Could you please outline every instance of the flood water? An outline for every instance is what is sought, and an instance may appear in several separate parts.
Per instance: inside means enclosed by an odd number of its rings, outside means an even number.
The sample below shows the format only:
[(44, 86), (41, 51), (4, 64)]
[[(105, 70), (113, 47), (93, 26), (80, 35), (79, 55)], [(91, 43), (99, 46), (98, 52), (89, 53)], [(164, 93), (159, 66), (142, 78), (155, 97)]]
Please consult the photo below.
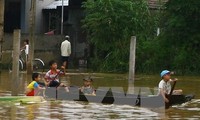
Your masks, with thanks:
[[(46, 120), (50, 119), (57, 120), (68, 120), (72, 119), (74, 120), (78, 119), (89, 120), (97, 119), (101, 120), (108, 119), (182, 119), (200, 119), (200, 93), (199, 91), (200, 77), (192, 76), (176, 76), (179, 80), (176, 85), (176, 88), (180, 88), (184, 90), (184, 94), (195, 94), (195, 99), (188, 103), (174, 106), (167, 110), (153, 109), (137, 107), (126, 105), (113, 105), (115, 104), (108, 105), (97, 103), (90, 103), (74, 101), (58, 101), (53, 100), (40, 103), (24, 104), (0, 101), (0, 120), (22, 120), (20, 119), (29, 120)], [(94, 80), (93, 85), (95, 88), (104, 87), (112, 87), (119, 88), (119, 90), (127, 90), (128, 82), (126, 74), (95, 74), (91, 73), (89, 74)], [(150, 91), (147, 91), (148, 95), (150, 93), (155, 94), (156, 88), (160, 79), (159, 75), (137, 75), (134, 83), (134, 87), (149, 88)], [(11, 86), (12, 82), (11, 79), (11, 75), (8, 71), (4, 71), (0, 73), (0, 96), (11, 96)], [(78, 86), (82, 86), (82, 78), (86, 75), (77, 73), (78, 74), (67, 75), (61, 78), (61, 81), (67, 84)], [(31, 83), (31, 76), (21, 72), (20, 77), (20, 83), (17, 85), (19, 90), (19, 95), (24, 95), (25, 88), (30, 81)]]

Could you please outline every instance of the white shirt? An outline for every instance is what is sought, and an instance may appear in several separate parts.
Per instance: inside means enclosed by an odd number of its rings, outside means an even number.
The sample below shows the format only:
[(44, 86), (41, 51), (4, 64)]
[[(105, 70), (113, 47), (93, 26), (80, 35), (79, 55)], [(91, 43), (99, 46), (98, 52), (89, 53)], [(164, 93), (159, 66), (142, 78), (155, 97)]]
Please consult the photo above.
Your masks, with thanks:
[(25, 45), (25, 54), (28, 55), (29, 51), (29, 45), (27, 45), (29, 44)]
[(61, 56), (67, 57), (70, 56), (71, 52), (71, 43), (67, 40), (66, 40), (62, 42), (61, 47)]
[(166, 82), (163, 80), (162, 79), (159, 83), (159, 87), (158, 85), (159, 89), (159, 93), (160, 93), (160, 89), (163, 89), (165, 93), (170, 94), (171, 88), (170, 80)]

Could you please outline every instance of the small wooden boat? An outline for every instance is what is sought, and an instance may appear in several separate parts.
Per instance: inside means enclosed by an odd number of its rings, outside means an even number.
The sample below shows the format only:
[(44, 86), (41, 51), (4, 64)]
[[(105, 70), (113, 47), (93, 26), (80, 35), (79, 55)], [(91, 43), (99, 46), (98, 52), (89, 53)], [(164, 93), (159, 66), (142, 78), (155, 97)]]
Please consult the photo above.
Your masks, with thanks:
[(45, 101), (45, 99), (41, 96), (2, 96), (4, 97), (0, 97), (0, 102), (10, 102), (17, 103), (15, 102), (20, 103), (24, 103), (22, 104), (31, 103), (39, 103)]
[[(145, 96), (138, 94), (129, 94), (117, 92), (114, 92), (111, 90), (106, 91), (102, 90), (96, 90), (96, 95), (86, 95), (79, 91), (78, 87), (70, 87), (70, 92), (66, 92), (63, 90), (56, 90), (56, 88), (47, 88), (45, 93), (48, 100), (48, 98), (60, 100), (70, 100), (79, 101), (92, 102), (108, 104), (112, 104), (127, 105), (145, 107), (152, 107), (150, 108), (159, 107), (165, 107), (165, 103), (162, 97), (157, 95)], [(194, 95), (190, 94), (192, 95), (172, 95), (170, 101), (169, 105), (172, 106), (172, 105), (181, 104), (190, 101), (194, 98)]]

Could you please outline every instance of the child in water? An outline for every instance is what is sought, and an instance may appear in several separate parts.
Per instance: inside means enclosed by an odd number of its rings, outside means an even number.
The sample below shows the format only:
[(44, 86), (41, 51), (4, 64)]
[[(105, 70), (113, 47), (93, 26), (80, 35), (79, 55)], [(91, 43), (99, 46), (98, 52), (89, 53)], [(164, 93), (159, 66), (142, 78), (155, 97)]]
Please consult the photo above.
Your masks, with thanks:
[(68, 87), (59, 81), (59, 76), (66, 74), (63, 72), (65, 68), (66, 67), (62, 66), (61, 67), (63, 70), (62, 71), (58, 69), (57, 70), (57, 65), (56, 61), (53, 60), (49, 62), (50, 69), (46, 74), (44, 78), (45, 78), (46, 85), (49, 87), (54, 87), (58, 88), (61, 87), (65, 87), (65, 89), (68, 93), (69, 91)]
[(93, 80), (89, 77), (90, 78), (84, 78), (83, 81), (83, 85), (80, 89), (81, 92), (88, 95), (95, 95), (95, 91), (93, 87), (92, 88), (92, 84)]
[(40, 87), (38, 83), (36, 82), (40, 81), (41, 78), (39, 73), (33, 73), (32, 76), (32, 80), (33, 80), (27, 87), (26, 92), (26, 96), (33, 96), (37, 95), (40, 90), (44, 90), (45, 88)]
[[(165, 96), (168, 95), (169, 95), (171, 91), (171, 82), (177, 81), (179, 79), (176, 79), (172, 80), (171, 77), (171, 72), (167, 70), (163, 70), (160, 74), (160, 75), (162, 79), (159, 83), (159, 87), (158, 85), (159, 89), (159, 94), (162, 95), (162, 96), (166, 103), (170, 102), (169, 101), (167, 97)], [(178, 90), (173, 90), (172, 94), (177, 94), (175, 95), (182, 94), (182, 90), (180, 89)]]

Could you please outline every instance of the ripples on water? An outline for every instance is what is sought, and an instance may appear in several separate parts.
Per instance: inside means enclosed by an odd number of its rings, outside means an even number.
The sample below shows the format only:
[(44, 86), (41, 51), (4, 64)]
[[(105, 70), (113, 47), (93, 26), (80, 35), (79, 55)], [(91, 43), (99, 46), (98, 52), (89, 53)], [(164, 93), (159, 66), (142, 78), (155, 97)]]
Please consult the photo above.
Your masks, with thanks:
[(74, 120), (78, 119), (89, 120), (94, 120), (98, 119), (102, 120), (113, 119), (123, 119), (127, 120), (138, 119), (178, 119), (199, 119), (200, 117), (200, 99), (196, 99), (192, 101), (192, 102), (176, 106), (174, 106), (168, 110), (164, 111), (161, 111), (164, 109), (151, 109), (136, 107), (125, 105), (107, 105), (103, 104), (91, 103), (71, 101), (50, 101), (38, 104), (23, 104), (7, 102), (0, 102), (0, 120), (22, 120), (20, 119), (29, 120), (50, 120), (48, 119), (55, 120)]
[[(131, 120), (134, 119), (145, 119), (143, 120), (150, 119), (180, 119), (178, 120), (186, 119), (190, 120), (191, 119), (200, 119), (200, 99), (199, 99), (195, 99), (188, 103), (176, 106), (174, 106), (166, 111), (162, 109), (151, 109), (135, 107), (130, 106), (126, 105), (106, 105), (94, 103), (90, 103), (70, 101), (48, 101), (44, 103), (36, 104), (25, 104), (5, 102), (0, 102), (0, 120), (50, 120), (48, 119), (55, 120), (75, 120), (79, 119), (88, 120), (93, 120), (100, 119), (98, 120), (117, 119)], [(199, 88), (198, 83), (199, 85), (199, 77), (192, 78), (190, 77), (185, 77), (180, 79), (183, 80), (178, 83), (176, 88), (184, 88), (185, 93), (189, 93), (194, 92), (195, 95), (199, 98), (200, 94)], [(123, 79), (119, 80), (115, 80), (116, 76), (113, 77), (108, 79), (109, 78), (97, 79), (96, 77), (94, 84), (96, 86), (100, 86), (104, 85), (109, 86), (126, 86)], [(8, 78), (7, 79), (8, 74), (4, 74), (0, 76), (0, 95), (6, 96), (10, 96), (10, 86), (9, 88), (10, 82)], [(151, 76), (147, 78), (142, 76), (143, 79), (135, 82), (136, 86), (152, 87), (150, 88), (156, 87), (158, 80), (161, 78), (157, 77)], [(70, 77), (72, 85), (80, 85), (80, 78), (74, 77)], [(24, 75), (24, 82), (28, 78)], [(25, 83), (22, 87), (28, 86)], [(188, 80), (190, 80), (190, 84), (188, 86)], [(21, 93), (25, 92), (22, 88)]]
[(1, 107), (0, 108), (0, 119), (4, 120), (8, 119), (27, 119), (32, 120), (30, 119), (41, 120), (47, 120), (51, 119), (56, 120), (62, 119), (63, 120), (74, 120), (79, 119), (90, 120), (103, 119), (101, 120), (108, 119), (138, 119), (156, 119), (160, 118), (163, 113), (158, 113), (148, 109), (144, 108), (134, 107), (126, 105), (121, 106), (119, 105), (106, 105), (94, 103), (77, 102), (73, 101), (49, 101), (44, 103), (38, 104), (30, 104), (26, 105), (12, 104), (8, 104), (0, 103)]
[(166, 112), (167, 115), (172, 119), (179, 119), (183, 120), (181, 119), (195, 120), (199, 120), (200, 118), (200, 99), (195, 99), (189, 102), (185, 103), (184, 103), (180, 105), (172, 106), (172, 108), (167, 111)]

